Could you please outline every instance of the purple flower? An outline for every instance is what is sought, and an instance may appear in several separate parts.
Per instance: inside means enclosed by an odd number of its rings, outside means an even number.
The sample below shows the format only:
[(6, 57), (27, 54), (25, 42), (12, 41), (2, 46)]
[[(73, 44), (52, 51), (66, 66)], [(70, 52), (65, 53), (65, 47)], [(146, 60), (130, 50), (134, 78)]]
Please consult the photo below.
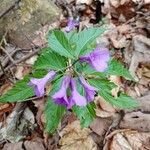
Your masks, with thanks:
[(30, 86), (34, 86), (34, 91), (36, 96), (39, 97), (43, 96), (44, 94), (44, 89), (47, 82), (53, 80), (53, 78), (54, 78), (56, 74), (55, 71), (50, 71), (49, 73), (42, 78), (38, 79), (39, 78), (34, 78), (30, 79), (30, 81), (28, 85)]
[(85, 77), (80, 76), (79, 78), (81, 83), (82, 84), (84, 88), (87, 101), (88, 102), (90, 102), (94, 100), (94, 96), (97, 90), (96, 88), (88, 84), (84, 78)]
[(72, 94), (70, 98), (70, 107), (71, 107), (75, 104), (79, 106), (86, 106), (87, 102), (86, 98), (79, 94), (77, 90), (76, 83), (74, 79), (71, 79), (71, 84), (70, 82)]
[(72, 30), (77, 26), (79, 25), (79, 22), (78, 21), (71, 18), (68, 19), (67, 27), (65, 29), (66, 32), (70, 32)]
[(69, 104), (67, 96), (67, 90), (69, 86), (71, 78), (71, 76), (67, 75), (65, 76), (64, 77), (62, 81), (61, 88), (60, 87), (59, 91), (56, 92), (52, 97), (55, 103), (67, 106), (67, 108)]
[(90, 53), (84, 56), (81, 56), (80, 59), (81, 62), (85, 61), (89, 63), (94, 69), (100, 72), (102, 72), (106, 70), (108, 65), (107, 64), (108, 60), (109, 62), (110, 56), (109, 52), (107, 48), (102, 48), (96, 47), (93, 52)]

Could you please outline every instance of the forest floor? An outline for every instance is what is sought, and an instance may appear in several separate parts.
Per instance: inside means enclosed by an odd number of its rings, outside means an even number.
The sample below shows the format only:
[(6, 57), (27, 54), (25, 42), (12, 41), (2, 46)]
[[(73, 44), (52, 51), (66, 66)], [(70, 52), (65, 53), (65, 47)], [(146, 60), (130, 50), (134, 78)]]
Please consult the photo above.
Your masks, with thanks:
[[(103, 35), (97, 39), (97, 43), (107, 47), (113, 50), (113, 56), (127, 67), (134, 78), (135, 78), (136, 82), (128, 81), (120, 77), (112, 76), (110, 78), (118, 87), (113, 90), (113, 95), (117, 94), (118, 90), (121, 88), (129, 95), (136, 99), (139, 103), (138, 109), (130, 110), (120, 110), (113, 107), (104, 101), (101, 97), (97, 97), (95, 101), (97, 106), (96, 111), (96, 117), (92, 124), (87, 128), (81, 129), (80, 124), (76, 117), (70, 112), (67, 113), (57, 131), (53, 136), (50, 136), (44, 132), (44, 123), (45, 123), (43, 111), (45, 100), (42, 99), (34, 100), (22, 103), (4, 104), (0, 104), (0, 149), (5, 150), (58, 150), (56, 149), (65, 150), (146, 150), (150, 150), (150, 67), (150, 8), (150, 0), (104, 0), (104, 2), (88, 0), (67, 0), (63, 1), (59, 0), (55, 0), (56, 5), (63, 11), (58, 20), (49, 25), (45, 25), (39, 32), (39, 36), (33, 41), (35, 45), (39, 45), (40, 42), (45, 44), (45, 35), (48, 29), (59, 28), (63, 30), (66, 25), (68, 16), (70, 17), (74, 16), (80, 18), (80, 23), (79, 30), (99, 25), (104, 25), (108, 28)], [(18, 47), (9, 43), (5, 34), (0, 43), (4, 47), (1, 60), (7, 61), (7, 65), (0, 72), (0, 95), (6, 93), (13, 85), (16, 80), (20, 80), (31, 71), (31, 67), (34, 63), (37, 57), (37, 53), (40, 51), (39, 47), (33, 49), (25, 49), (20, 52)], [(10, 55), (13, 51), (16, 55)]]

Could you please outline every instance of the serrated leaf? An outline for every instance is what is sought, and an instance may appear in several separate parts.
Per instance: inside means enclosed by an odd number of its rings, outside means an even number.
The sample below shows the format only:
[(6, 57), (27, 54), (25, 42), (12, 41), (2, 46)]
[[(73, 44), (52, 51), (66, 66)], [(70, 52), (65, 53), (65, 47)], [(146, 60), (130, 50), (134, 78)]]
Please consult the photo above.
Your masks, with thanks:
[(55, 31), (52, 31), (48, 38), (48, 44), (49, 46), (52, 50), (60, 55), (65, 56), (65, 57), (74, 59), (74, 54), (73, 56), (74, 51), (73, 51), (69, 42), (65, 35), (62, 31), (58, 30), (53, 30)]
[[(29, 86), (28, 84), (30, 79), (31, 75), (27, 75), (23, 80), (19, 81), (5, 94), (0, 97), (0, 103), (13, 102), (20, 102), (28, 100), (26, 99), (35, 95), (34, 92), (34, 88)], [(40, 78), (44, 76), (47, 72), (39, 70), (38, 72), (35, 71), (32, 76), (32, 77), (36, 78)]]
[(45, 107), (45, 111), (44, 114), (45, 112), (46, 124), (46, 131), (50, 133), (53, 133), (57, 128), (61, 120), (61, 119), (63, 116), (66, 110), (64, 106), (55, 104), (51, 98), (48, 98), (48, 100)]
[(65, 57), (62, 56), (57, 54), (57, 53), (50, 51), (46, 51), (42, 53), (38, 58), (34, 65), (34, 68), (37, 69), (49, 69), (58, 70), (66, 67), (67, 65)]
[[(77, 37), (75, 38), (76, 42), (76, 47), (75, 52), (76, 56), (80, 56), (78, 55), (81, 54), (84, 49), (87, 45), (88, 44), (92, 42), (96, 39), (96, 37), (100, 36), (100, 34), (105, 33), (103, 32), (107, 29), (102, 28), (104, 29), (98, 28), (89, 28), (87, 29), (82, 30), (84, 31), (79, 32)], [(85, 51), (84, 54), (86, 54)]]
[(98, 89), (100, 90), (98, 91), (104, 91), (111, 92), (112, 89), (116, 87), (117, 87), (114, 83), (109, 81), (110, 80), (104, 79), (88, 79), (88, 81), (90, 84), (91, 85), (97, 88)]
[(106, 72), (106, 74), (110, 75), (114, 75), (121, 76), (123, 77), (134, 81), (134, 78), (133, 78), (128, 70), (128, 69), (125, 68), (121, 63), (116, 60), (112, 59), (108, 64), (108, 68)]
[(4, 95), (0, 97), (0, 103), (13, 102), (19, 102), (24, 101), (28, 98), (32, 96), (34, 96), (34, 92), (32, 87), (28, 86), (27, 83), (29, 82), (29, 78), (25, 78), (25, 79), (20, 81), (16, 83), (16, 85), (5, 94)]
[(46, 131), (50, 133), (53, 133), (57, 128), (66, 110), (65, 106), (55, 104), (52, 99), (51, 96), (52, 95), (60, 88), (60, 83), (61, 85), (62, 78), (61, 78), (57, 80), (53, 85), (52, 89), (50, 93), (50, 95), (46, 104), (44, 114), (45, 112), (46, 124)]
[(124, 109), (130, 109), (134, 108), (138, 106), (138, 104), (132, 97), (128, 96), (125, 94), (121, 93), (119, 96), (119, 97), (116, 98), (111, 95), (111, 94), (104, 91), (101, 91), (99, 92), (100, 96), (101, 96), (108, 102), (112, 105), (119, 108)]
[(74, 113), (75, 113), (80, 120), (81, 127), (88, 127), (91, 123), (95, 117), (96, 116), (95, 109), (96, 108), (94, 102), (89, 103), (86, 107), (85, 105), (85, 107), (73, 106), (73, 108), (72, 108)]

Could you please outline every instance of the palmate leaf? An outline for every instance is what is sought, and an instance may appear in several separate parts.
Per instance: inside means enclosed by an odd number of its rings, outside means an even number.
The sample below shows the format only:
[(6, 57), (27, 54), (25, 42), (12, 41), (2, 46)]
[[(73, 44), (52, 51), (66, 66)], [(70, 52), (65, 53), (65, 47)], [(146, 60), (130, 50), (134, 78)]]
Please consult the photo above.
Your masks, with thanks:
[(96, 106), (95, 106), (94, 102), (92, 102), (90, 103), (84, 107), (74, 106), (73, 105), (73, 109), (72, 107), (73, 111), (77, 116), (80, 120), (81, 127), (88, 127), (91, 123), (95, 117), (96, 115), (95, 110)]
[(13, 102), (19, 102), (24, 101), (28, 98), (34, 96), (34, 92), (32, 87), (28, 86), (27, 83), (29, 82), (29, 78), (28, 77), (26, 78), (25, 79), (20, 81), (16, 83), (16, 85), (5, 94), (4, 95), (0, 97), (0, 103)]
[(45, 114), (46, 122), (46, 131), (50, 133), (53, 133), (57, 128), (66, 110), (66, 108), (62, 105), (58, 105), (54, 103), (51, 97), (55, 92), (59, 90), (62, 79), (61, 77), (60, 79), (59, 79), (53, 84), (52, 91), (50, 93), (50, 97), (49, 95), (48, 100), (46, 104), (44, 114)]
[[(107, 30), (104, 28), (87, 28), (89, 29), (85, 29), (72, 37), (73, 39), (76, 43), (76, 47), (75, 52), (76, 56), (80, 56), (78, 55), (83, 53), (86, 54), (86, 52), (82, 52), (86, 49), (83, 49), (94, 40), (97, 39), (95, 38), (101, 35), (99, 34), (105, 33), (103, 32)], [(87, 53), (89, 52), (88, 48), (87, 51), (88, 49)]]
[(43, 52), (38, 58), (34, 65), (34, 68), (37, 69), (49, 69), (58, 70), (66, 67), (67, 63), (66, 65), (66, 58), (62, 56), (57, 54), (57, 53), (51, 51), (51, 50), (47, 50)]
[(48, 44), (49, 46), (52, 50), (53, 51), (59, 54), (60, 55), (65, 56), (65, 57), (74, 59), (74, 51), (73, 51), (69, 42), (67, 38), (63, 32), (58, 30), (55, 30), (51, 32), (48, 37)]
[(133, 79), (135, 78), (133, 78), (128, 70), (128, 69), (125, 68), (121, 63), (116, 60), (112, 59), (108, 64), (108, 68), (106, 72), (106, 74), (110, 75), (114, 75), (121, 76), (130, 80), (136, 81)]
[(137, 101), (136, 101), (131, 97), (125, 94), (121, 93), (117, 98), (113, 97), (110, 93), (104, 91), (100, 91), (99, 94), (101, 96), (108, 102), (112, 105), (119, 108), (124, 109), (131, 109), (137, 107), (138, 105)]

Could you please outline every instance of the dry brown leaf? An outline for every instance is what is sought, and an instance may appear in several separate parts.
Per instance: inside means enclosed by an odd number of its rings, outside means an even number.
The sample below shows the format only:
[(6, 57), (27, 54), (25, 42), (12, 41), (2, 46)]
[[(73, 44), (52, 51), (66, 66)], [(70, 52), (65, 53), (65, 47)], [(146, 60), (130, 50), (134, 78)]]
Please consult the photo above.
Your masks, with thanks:
[(114, 107), (103, 99), (103, 98), (99, 96), (99, 104), (102, 109), (103, 110), (111, 113), (115, 113), (116, 111)]
[(103, 136), (105, 134), (112, 122), (112, 119), (110, 118), (98, 118), (94, 119), (94, 120), (90, 126), (90, 127), (92, 130), (94, 132), (100, 136)]
[(24, 150), (22, 147), (23, 142), (20, 142), (16, 143), (7, 143), (5, 144), (3, 149), (1, 150)]
[(8, 82), (10, 83), (7, 83), (3, 84), (0, 88), (0, 95), (3, 95), (4, 94), (13, 87), (12, 83)]
[(112, 140), (108, 141), (107, 140), (107, 144), (106, 142), (107, 147), (105, 147), (105, 150), (146, 150), (150, 148), (150, 132), (144, 133), (146, 132), (141, 132), (129, 130), (118, 130), (115, 134), (115, 130), (114, 132)]
[(111, 82), (116, 83), (114, 84), (118, 86), (117, 87), (113, 89), (112, 90), (111, 92), (114, 97), (118, 97), (118, 93), (120, 88), (122, 84), (121, 79), (119, 76), (111, 75), (110, 77), (110, 81), (113, 81)]
[(76, 3), (77, 5), (82, 4), (90, 5), (91, 4), (93, 0), (76, 0)]
[(43, 144), (43, 140), (39, 138), (37, 138), (31, 141), (26, 141), (24, 142), (24, 146), (26, 150), (45, 150), (45, 148)]
[(34, 105), (35, 103), (35, 108), (36, 106), (38, 110), (36, 115), (36, 119), (39, 126), (42, 131), (45, 123), (44, 111), (45, 101), (45, 100), (46, 99), (43, 98), (33, 101)]
[(59, 134), (61, 137), (61, 138), (59, 142), (59, 143), (61, 146), (60, 150), (77, 150), (75, 149), (82, 150), (97, 150), (97, 146), (94, 142), (92, 138), (89, 134), (91, 133), (90, 129), (86, 128), (81, 129), (80, 124), (80, 122), (79, 121), (75, 121), (65, 127)]
[(136, 111), (138, 112), (132, 112), (126, 113), (124, 117), (123, 118), (123, 119), (120, 124), (120, 128), (124, 128), (133, 129), (140, 131), (144, 131), (147, 132), (145, 131), (150, 131), (150, 114), (139, 112), (141, 111)]
[(25, 75), (27, 75), (30, 71), (31, 68), (27, 66), (23, 65), (21, 66), (17, 66), (15, 74), (15, 77), (19, 80), (23, 79)]

